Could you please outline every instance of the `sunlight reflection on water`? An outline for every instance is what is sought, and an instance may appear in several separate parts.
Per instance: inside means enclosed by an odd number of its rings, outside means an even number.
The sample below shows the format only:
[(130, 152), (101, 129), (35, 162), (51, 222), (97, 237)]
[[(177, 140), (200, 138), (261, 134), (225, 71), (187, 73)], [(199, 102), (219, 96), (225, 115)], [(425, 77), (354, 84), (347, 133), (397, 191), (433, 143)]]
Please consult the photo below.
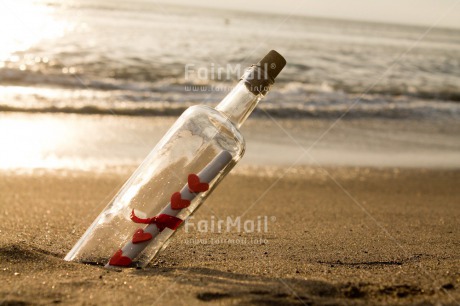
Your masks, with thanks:
[(14, 61), (17, 57), (13, 53), (26, 50), (46, 39), (54, 39), (63, 36), (69, 28), (70, 24), (62, 20), (58, 20), (54, 14), (54, 8), (36, 4), (29, 0), (16, 0), (14, 1), (3, 1), (0, 5), (0, 28), (3, 29), (0, 35), (0, 62), (9, 61)]

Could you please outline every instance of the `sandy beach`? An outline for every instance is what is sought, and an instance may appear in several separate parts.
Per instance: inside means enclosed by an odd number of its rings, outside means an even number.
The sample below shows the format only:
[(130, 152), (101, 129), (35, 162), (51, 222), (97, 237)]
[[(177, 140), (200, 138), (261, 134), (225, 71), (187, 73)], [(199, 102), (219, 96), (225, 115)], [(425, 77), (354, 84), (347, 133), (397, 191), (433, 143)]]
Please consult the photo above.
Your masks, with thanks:
[(2, 305), (54, 304), (187, 305), (215, 303), (222, 304), (293, 305), (440, 305), (457, 305), (460, 298), (459, 217), (458, 170), (385, 169), (361, 167), (304, 167), (291, 168), (287, 173), (280, 167), (251, 167), (233, 174), (220, 185), (196, 215), (196, 220), (207, 220), (238, 216), (254, 203), (242, 218), (246, 220), (268, 215), (267, 232), (258, 233), (228, 232), (199, 232), (197, 228), (181, 229), (165, 251), (145, 269), (106, 270), (102, 267), (62, 261), (64, 256), (131, 172), (97, 173), (60, 170), (15, 174), (5, 170), (0, 174), (1, 211), (0, 272)]
[[(0, 306), (49, 305), (408, 305), (419, 306), (460, 305), (460, 18), (457, 1), (361, 1), (243, 1), (57, 0), (3, 1), (0, 9), (0, 63)], [(235, 160), (239, 160), (244, 149), (244, 156), (192, 217), (188, 218)], [(77, 243), (100, 213), (96, 223), (102, 234), (87, 235), (89, 242)], [(110, 202), (147, 155), (147, 162), (115, 200)], [(147, 259), (163, 246), (163, 239), (174, 232), (174, 236), (151, 262)], [(103, 268), (117, 254), (111, 265), (131, 264), (129, 268)], [(162, 138), (185, 110), (178, 124)]]

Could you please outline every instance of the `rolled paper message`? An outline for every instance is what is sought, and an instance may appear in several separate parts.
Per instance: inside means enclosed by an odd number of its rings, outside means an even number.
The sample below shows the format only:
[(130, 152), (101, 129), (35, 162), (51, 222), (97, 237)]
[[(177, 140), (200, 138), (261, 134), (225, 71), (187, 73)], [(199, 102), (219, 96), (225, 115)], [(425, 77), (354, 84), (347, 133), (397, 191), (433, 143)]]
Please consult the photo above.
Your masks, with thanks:
[(199, 194), (208, 190), (210, 182), (229, 164), (232, 159), (232, 155), (227, 151), (222, 151), (201, 171), (197, 174), (189, 174), (187, 184), (179, 191), (172, 194), (170, 202), (164, 207), (160, 214), (150, 218), (139, 218), (133, 210), (130, 217), (132, 221), (136, 223), (147, 224), (146, 228), (140, 228), (135, 231), (131, 240), (127, 243), (112, 256), (106, 267), (117, 266), (129, 266), (141, 253), (149, 244), (154, 242), (156, 237), (166, 228), (175, 230), (185, 221), (177, 217), (181, 212), (189, 206), (194, 198)]

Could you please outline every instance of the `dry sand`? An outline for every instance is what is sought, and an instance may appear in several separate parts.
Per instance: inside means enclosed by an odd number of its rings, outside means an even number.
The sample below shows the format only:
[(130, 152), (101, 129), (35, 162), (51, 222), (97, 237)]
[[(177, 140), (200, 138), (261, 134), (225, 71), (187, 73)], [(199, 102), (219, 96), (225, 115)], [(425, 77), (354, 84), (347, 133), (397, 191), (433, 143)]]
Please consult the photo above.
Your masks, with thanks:
[[(200, 304), (321, 305), (343, 304), (426, 305), (438, 304), (457, 305), (460, 300), (460, 195), (458, 191), (460, 171), (434, 170), (347, 168), (327, 168), (333, 179), (319, 168), (296, 169), (275, 184), (280, 171), (271, 172), (261, 168), (250, 174), (233, 174), (223, 182), (196, 215), (195, 221), (216, 218), (236, 217), (255, 202), (242, 220), (270, 216), (267, 233), (225, 233), (191, 231), (187, 233), (182, 228), (164, 252), (145, 269), (106, 270), (102, 267), (62, 261), (65, 255), (130, 173), (47, 172), (28, 174), (0, 173), (0, 263), (0, 301), (5, 305), (49, 304), (186, 305)], [(216, 238), (232, 240), (219, 244), (193, 244), (195, 238), (205, 242)], [(251, 239), (267, 239), (265, 244), (251, 244)], [(237, 241), (249, 242), (245, 244), (230, 243)]]

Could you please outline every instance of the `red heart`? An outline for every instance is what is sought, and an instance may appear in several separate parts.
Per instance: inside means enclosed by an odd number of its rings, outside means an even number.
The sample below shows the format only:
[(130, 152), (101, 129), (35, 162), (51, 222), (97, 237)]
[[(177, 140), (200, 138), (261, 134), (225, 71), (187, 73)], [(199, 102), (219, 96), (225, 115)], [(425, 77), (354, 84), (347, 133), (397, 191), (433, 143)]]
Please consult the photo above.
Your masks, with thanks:
[(132, 239), (132, 243), (135, 244), (147, 241), (152, 239), (154, 237), (149, 233), (145, 233), (143, 229), (139, 228), (134, 234)]
[(171, 197), (171, 208), (175, 210), (182, 209), (188, 207), (190, 204), (190, 200), (182, 199), (181, 194), (180, 192), (175, 192)]
[(123, 256), (122, 255), (122, 251), (120, 248), (112, 257), (109, 262), (109, 265), (116, 266), (128, 266), (130, 265), (132, 261), (129, 257)]
[(208, 190), (209, 188), (209, 184), (200, 182), (200, 178), (195, 174), (190, 174), (188, 177), (188, 187), (190, 191), (190, 192), (195, 193), (203, 192)]

